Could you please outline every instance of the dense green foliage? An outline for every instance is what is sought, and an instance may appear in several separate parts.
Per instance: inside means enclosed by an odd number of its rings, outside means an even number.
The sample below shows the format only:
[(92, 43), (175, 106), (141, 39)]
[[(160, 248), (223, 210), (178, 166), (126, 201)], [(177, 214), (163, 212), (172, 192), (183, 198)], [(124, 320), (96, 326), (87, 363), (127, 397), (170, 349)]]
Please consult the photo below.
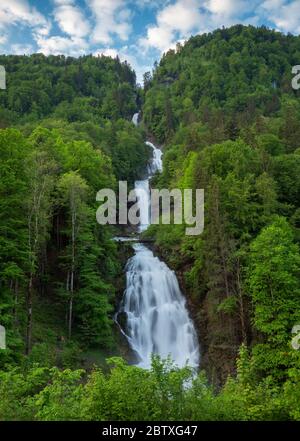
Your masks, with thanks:
[(203, 373), (196, 376), (189, 368), (179, 369), (173, 368), (168, 361), (164, 362), (154, 358), (151, 371), (125, 364), (122, 359), (113, 358), (108, 361), (112, 368), (107, 374), (99, 369), (92, 371), (83, 383), (85, 374), (83, 370), (72, 371), (69, 369), (61, 371), (56, 368), (33, 367), (25, 372), (17, 368), (0, 374), (0, 390), (1, 394), (0, 413), (0, 420), (30, 420), (55, 421), (64, 420), (111, 421), (160, 421), (177, 420), (211, 421), (254, 420), (263, 421), (300, 419), (299, 396), (300, 392), (299, 385), (292, 373), (281, 389), (270, 378), (259, 385), (254, 384), (249, 377), (249, 361), (246, 349), (242, 347), (238, 364), (237, 379), (229, 379), (220, 393), (217, 396), (207, 382)]
[(32, 362), (55, 363), (68, 366), (70, 357), (76, 357), (80, 347), (114, 348), (116, 344), (113, 334), (113, 316), (117, 281), (122, 271), (116, 245), (111, 239), (113, 231), (96, 223), (96, 193), (102, 188), (115, 188), (119, 179), (128, 179), (130, 186), (146, 166), (148, 155), (142, 131), (134, 127), (130, 120), (136, 106), (135, 74), (128, 65), (106, 57), (85, 57), (78, 59), (33, 55), (29, 57), (5, 56), (0, 57), (7, 70), (8, 88), (0, 94), (0, 158), (1, 175), (0, 184), (0, 323), (6, 327), (8, 349), (0, 352), (0, 366), (21, 361), (24, 351)]
[(161, 188), (203, 188), (205, 192), (205, 227), (202, 235), (194, 237), (185, 235), (185, 225), (153, 225), (145, 234), (154, 237), (158, 251), (180, 275), (200, 335), (203, 372), (197, 375), (188, 368), (176, 369), (168, 362), (154, 358), (151, 371), (130, 366), (118, 358), (111, 359), (105, 369), (78, 370), (77, 355), (81, 346), (103, 348), (106, 352), (115, 345), (112, 327), (113, 304), (120, 271), (120, 259), (110, 229), (98, 226), (95, 221), (95, 193), (103, 187), (113, 188), (121, 178), (131, 183), (144, 168), (147, 160), (143, 129), (135, 128), (129, 121), (140, 93), (135, 87), (135, 76), (128, 65), (107, 58), (23, 57), (0, 57), (8, 72), (8, 91), (0, 96), (0, 240), (0, 321), (8, 331), (8, 349), (0, 352), (0, 420), (300, 420), (300, 352), (292, 348), (292, 327), (300, 322), (300, 95), (291, 88), (291, 67), (300, 62), (300, 38), (268, 30), (240, 25), (192, 38), (184, 45), (164, 55), (151, 76), (145, 75), (143, 124), (163, 145), (164, 170), (153, 180)]
[(88, 121), (98, 122), (104, 119), (130, 118), (136, 109), (135, 90), (135, 74), (128, 64), (103, 56), (99, 57), (85, 56), (77, 59), (63, 56), (45, 56), (41, 54), (35, 54), (31, 56), (0, 56), (0, 64), (5, 66), (7, 74), (7, 93), (1, 93), (0, 102), (2, 125), (7, 121), (34, 121), (54, 113), (56, 117), (65, 119), (70, 122), (79, 121)]
[[(282, 108), (282, 98), (296, 96), (291, 86), (292, 66), (298, 64), (300, 55), (300, 44), (299, 37), (289, 36), (263, 28), (246, 27), (238, 25), (227, 29), (220, 29), (210, 34), (205, 34), (193, 37), (183, 46), (177, 44), (177, 50), (171, 50), (164, 56), (155, 71), (153, 80), (147, 83), (146, 103), (143, 110), (145, 123), (158, 140), (163, 141), (180, 126), (190, 125), (194, 122), (201, 122), (205, 125), (199, 129), (198, 136), (203, 138), (202, 142), (207, 142), (207, 135), (214, 136), (213, 142), (227, 138), (237, 138), (240, 127), (247, 127), (260, 115), (271, 116)], [(289, 124), (295, 124), (286, 141), (291, 149), (298, 147), (299, 125), (291, 102), (289, 108), (284, 111), (290, 110)]]
[(292, 67), (300, 56), (300, 38), (282, 34), (262, 28), (235, 26), (229, 29), (218, 30), (211, 34), (193, 37), (183, 46), (178, 46), (176, 51), (170, 51), (164, 56), (147, 85), (144, 109), (144, 122), (164, 145), (164, 169), (162, 175), (156, 177), (156, 184), (161, 187), (174, 188), (203, 188), (205, 192), (205, 225), (203, 234), (197, 237), (185, 236), (183, 226), (152, 226), (147, 233), (155, 236), (158, 248), (170, 264), (182, 274), (186, 291), (194, 305), (194, 315), (200, 331), (203, 362), (213, 383), (220, 384), (226, 380), (227, 375), (235, 371), (234, 360), (242, 342), (250, 347), (249, 373), (255, 386), (267, 389), (266, 380), (283, 390), (291, 372), (295, 381), (299, 386), (300, 374), (300, 353), (291, 347), (293, 325), (300, 324), (300, 254), (299, 250), (300, 154), (300, 94), (291, 88)]

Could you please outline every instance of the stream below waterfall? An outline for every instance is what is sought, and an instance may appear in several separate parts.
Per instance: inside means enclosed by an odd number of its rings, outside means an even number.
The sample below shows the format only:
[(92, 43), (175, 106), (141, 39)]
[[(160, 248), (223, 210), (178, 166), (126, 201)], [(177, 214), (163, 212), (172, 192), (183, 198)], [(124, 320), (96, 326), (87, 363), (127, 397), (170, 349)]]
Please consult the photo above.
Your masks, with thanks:
[[(175, 273), (163, 262), (159, 258), (154, 256), (151, 250), (141, 243), (136, 243), (132, 245), (135, 255), (128, 260), (126, 267), (126, 287), (118, 314), (126, 313), (126, 329), (121, 329), (137, 359), (137, 365), (148, 369), (151, 365), (151, 354), (158, 354), (163, 360), (169, 356), (177, 366), (182, 367), (187, 364), (192, 367), (197, 367), (199, 363), (199, 345), (194, 325), (187, 311), (185, 299), (182, 294)], [(150, 142), (146, 142), (153, 150), (153, 155), (148, 166), (147, 179), (135, 181), (135, 189), (138, 200), (141, 221), (138, 229), (140, 233), (146, 230), (150, 222), (150, 179), (157, 172), (162, 172), (162, 151)], [(132, 121), (137, 126), (139, 114), (134, 114)]]

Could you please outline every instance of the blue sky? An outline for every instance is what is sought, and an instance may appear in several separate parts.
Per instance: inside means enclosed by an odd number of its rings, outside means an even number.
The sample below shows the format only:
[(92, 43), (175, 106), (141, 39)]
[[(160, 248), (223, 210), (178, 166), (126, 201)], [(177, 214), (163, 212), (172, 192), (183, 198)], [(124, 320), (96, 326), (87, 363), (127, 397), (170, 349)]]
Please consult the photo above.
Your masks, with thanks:
[(122, 60), (126, 59), (135, 68), (140, 82), (144, 72), (151, 69), (155, 60), (159, 60), (162, 53), (175, 45), (177, 41), (184, 41), (192, 35), (210, 31), (222, 26), (228, 26), (238, 23), (258, 25), (264, 24), (283, 32), (300, 33), (300, 0), (173, 0), (4, 0), (0, 0), (0, 53), (26, 54), (37, 52), (47, 54), (62, 54), (74, 56), (103, 53), (114, 57), (118, 54)]

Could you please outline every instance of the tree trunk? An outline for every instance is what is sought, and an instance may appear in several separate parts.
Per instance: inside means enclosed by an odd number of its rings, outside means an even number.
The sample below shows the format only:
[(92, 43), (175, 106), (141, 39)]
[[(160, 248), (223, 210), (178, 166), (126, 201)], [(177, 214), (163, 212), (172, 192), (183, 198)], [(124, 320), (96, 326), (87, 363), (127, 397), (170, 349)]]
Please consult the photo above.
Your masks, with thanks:
[(17, 313), (18, 303), (19, 287), (18, 280), (16, 280), (14, 284), (14, 303), (13, 312), (14, 324), (17, 325), (18, 323), (18, 318)]
[(30, 352), (31, 348), (32, 334), (32, 308), (33, 288), (33, 274), (31, 273), (30, 275), (29, 282), (27, 300), (27, 320), (26, 341), (26, 345), (25, 352), (27, 356)]
[(75, 237), (76, 217), (76, 213), (73, 205), (72, 210), (72, 256), (71, 271), (70, 290), (69, 311), (69, 312), (68, 335), (70, 340), (72, 333), (72, 329), (73, 311), (74, 289), (74, 284), (75, 262)]
[(70, 293), (69, 308), (69, 312), (68, 331), (68, 336), (70, 340), (72, 333), (72, 328), (73, 310), (73, 297), (74, 275), (73, 270), (71, 273)]
[(240, 278), (240, 264), (238, 259), (237, 264), (237, 287), (239, 302), (240, 311), (239, 313), (241, 324), (241, 329), (242, 333), (243, 343), (247, 344), (247, 331), (246, 326), (245, 313), (243, 297), (243, 293)]

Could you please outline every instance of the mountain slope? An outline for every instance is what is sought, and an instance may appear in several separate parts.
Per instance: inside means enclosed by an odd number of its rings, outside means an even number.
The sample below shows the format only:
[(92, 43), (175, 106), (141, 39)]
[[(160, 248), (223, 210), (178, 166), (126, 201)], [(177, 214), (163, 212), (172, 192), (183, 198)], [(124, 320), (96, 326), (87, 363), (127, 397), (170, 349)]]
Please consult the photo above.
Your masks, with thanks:
[(203, 234), (197, 237), (185, 236), (183, 226), (153, 226), (152, 231), (160, 251), (180, 273), (196, 319), (202, 344), (202, 364), (216, 383), (224, 382), (228, 374), (233, 372), (239, 347), (243, 342), (252, 348), (253, 375), (259, 378), (269, 375), (285, 378), (289, 368), (300, 362), (290, 345), (292, 327), (300, 321), (299, 278), (300, 174), (300, 95), (291, 86), (292, 66), (300, 61), (300, 38), (271, 31), (265, 28), (244, 27), (240, 25), (227, 29), (221, 29), (210, 34), (193, 37), (185, 45), (165, 54), (154, 72), (152, 80), (145, 84), (144, 124), (164, 144), (164, 172), (155, 182), (159, 187), (176, 188), (203, 188), (205, 192), (205, 226)]

